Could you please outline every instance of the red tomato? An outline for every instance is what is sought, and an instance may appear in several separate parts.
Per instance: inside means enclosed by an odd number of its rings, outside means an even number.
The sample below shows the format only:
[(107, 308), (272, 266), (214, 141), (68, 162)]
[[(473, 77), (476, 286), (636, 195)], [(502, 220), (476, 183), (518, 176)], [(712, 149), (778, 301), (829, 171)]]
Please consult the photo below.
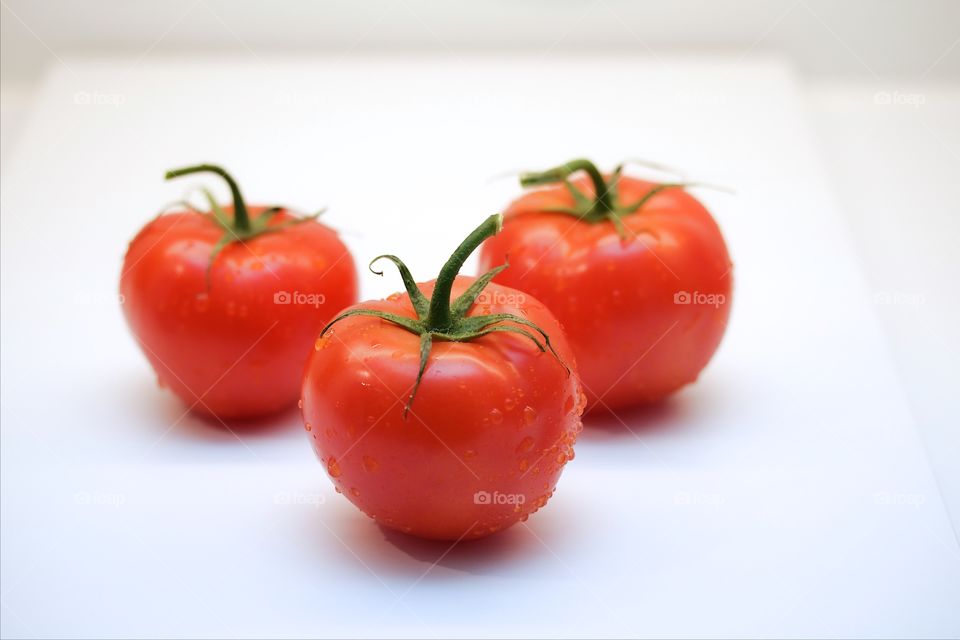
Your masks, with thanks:
[(124, 262), (120, 286), (126, 319), (140, 346), (156, 372), (161, 385), (172, 389), (192, 410), (226, 419), (249, 418), (275, 412), (293, 404), (298, 398), (304, 365), (319, 330), (341, 309), (357, 301), (357, 282), (353, 258), (333, 230), (311, 219), (296, 218), (285, 210), (272, 211), (260, 206), (248, 207), (240, 201), (250, 228), (240, 229), (234, 206), (217, 210), (221, 220), (230, 226), (229, 230), (213, 215), (188, 210), (161, 215), (146, 225), (130, 243)]
[[(401, 270), (408, 293), (360, 304), (344, 312), (317, 342), (307, 366), (303, 386), (302, 412), (314, 448), (340, 493), (382, 525), (425, 538), (451, 540), (479, 538), (511, 526), (542, 507), (552, 495), (562, 469), (572, 457), (584, 400), (576, 377), (567, 368), (574, 360), (559, 325), (545, 306), (526, 294), (492, 284), (476, 296), (486, 282), (456, 275), (465, 257), (497, 226), (500, 216), (492, 217), (457, 251), (436, 281), (417, 286), (398, 258), (389, 257)], [(491, 314), (512, 314), (507, 319), (490, 323)], [(461, 302), (462, 320), (457, 319), (458, 302), (449, 303), (452, 295)]]
[[(602, 176), (588, 161), (575, 161), (547, 172), (525, 176), (522, 183), (529, 185), (561, 181), (561, 185), (530, 191), (511, 204), (505, 213), (504, 231), (484, 243), (480, 256), (481, 270), (509, 259), (511, 267), (496, 276), (494, 281), (530, 293), (549, 307), (561, 322), (575, 352), (590, 409), (612, 409), (658, 401), (696, 379), (716, 351), (727, 325), (732, 295), (732, 265), (720, 229), (706, 209), (679, 185), (662, 185), (621, 175), (619, 167), (613, 177)], [(590, 177), (563, 184), (568, 175), (585, 169)], [(605, 191), (605, 203), (594, 195)]]

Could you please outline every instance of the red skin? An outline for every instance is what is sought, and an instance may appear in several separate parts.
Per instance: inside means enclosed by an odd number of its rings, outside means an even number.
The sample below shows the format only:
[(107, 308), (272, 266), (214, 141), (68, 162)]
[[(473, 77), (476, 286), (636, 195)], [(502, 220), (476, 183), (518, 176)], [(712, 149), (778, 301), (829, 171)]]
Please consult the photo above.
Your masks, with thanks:
[[(509, 260), (511, 266), (496, 277), (494, 281), (532, 294), (550, 308), (561, 322), (576, 355), (590, 410), (613, 409), (656, 402), (694, 381), (716, 351), (727, 325), (732, 295), (732, 266), (722, 234), (709, 212), (690, 194), (678, 188), (665, 190), (653, 196), (638, 212), (622, 217), (624, 225), (639, 236), (622, 242), (611, 222), (587, 223), (565, 214), (543, 211), (550, 207), (572, 207), (573, 199), (563, 186), (554, 186), (525, 193), (508, 207), (502, 232), (486, 240), (480, 251), (480, 270), (486, 271)], [(620, 202), (635, 202), (655, 184), (623, 176), (620, 181)], [(722, 295), (723, 304), (676, 304), (677, 292)], [(589, 181), (576, 179), (575, 184), (588, 195), (594, 193)]]
[[(357, 301), (357, 279), (353, 259), (334, 231), (312, 220), (225, 246), (214, 261), (207, 290), (206, 272), (213, 246), (225, 232), (208, 217), (188, 211), (161, 215), (146, 225), (130, 243), (124, 262), (120, 286), (126, 319), (140, 346), (158, 375), (160, 384), (170, 389), (197, 413), (217, 415), (220, 419), (247, 419), (273, 413), (292, 405), (298, 398), (304, 364), (320, 329), (342, 308)], [(274, 296), (278, 291), (324, 294), (323, 304), (276, 304)], [(279, 224), (294, 217), (284, 211), (276, 215), (270, 224)], [(248, 207), (251, 218), (257, 218), (266, 207)]]
[[(542, 507), (552, 494), (565, 463), (572, 458), (584, 401), (576, 375), (568, 373), (550, 352), (541, 353), (526, 337), (501, 332), (465, 342), (435, 341), (420, 388), (405, 421), (402, 411), (417, 375), (419, 360), (419, 336), (378, 318), (360, 316), (339, 321), (317, 344), (306, 368), (301, 411), (316, 454), (324, 464), (338, 491), (380, 524), (427, 539), (453, 540), (480, 538), (510, 526)], [(543, 305), (525, 294), (490, 284), (468, 315), (509, 312), (527, 317), (547, 332), (561, 358), (573, 368), (573, 355), (554, 316)], [(416, 318), (407, 294), (395, 294), (386, 299), (357, 305)], [(479, 491), (524, 496), (523, 504), (477, 504), (473, 496)], [(453, 286), (453, 298), (462, 293), (473, 279), (459, 276)], [(432, 295), (433, 282), (420, 285), (426, 296)]]

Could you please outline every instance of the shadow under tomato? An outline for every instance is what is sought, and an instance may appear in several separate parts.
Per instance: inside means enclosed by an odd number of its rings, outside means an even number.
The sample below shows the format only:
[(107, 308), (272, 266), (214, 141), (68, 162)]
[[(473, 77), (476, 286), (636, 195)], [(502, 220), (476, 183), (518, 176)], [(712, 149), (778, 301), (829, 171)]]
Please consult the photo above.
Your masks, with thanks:
[(246, 420), (220, 420), (213, 416), (193, 411), (170, 391), (150, 382), (150, 378), (138, 377), (124, 379), (129, 388), (120, 396), (134, 405), (138, 414), (151, 417), (148, 422), (158, 430), (158, 435), (172, 436), (201, 441), (238, 443), (237, 438), (266, 439), (302, 428), (300, 413), (295, 405), (276, 413), (259, 418)]
[(637, 436), (651, 435), (675, 430), (684, 426), (688, 400), (681, 396), (673, 396), (653, 404), (623, 409), (611, 410), (601, 407), (586, 414), (583, 419), (584, 427), (579, 440), (600, 442), (624, 438), (633, 438)]
[(431, 582), (457, 579), (464, 574), (504, 577), (537, 577), (556, 580), (564, 576), (563, 565), (557, 562), (555, 552), (572, 553), (568, 548), (577, 544), (576, 535), (569, 524), (576, 514), (568, 512), (569, 506), (558, 503), (548, 506), (530, 518), (529, 523), (519, 523), (493, 535), (476, 540), (458, 542), (426, 540), (381, 526), (353, 509), (350, 505), (338, 505), (336, 509), (312, 516), (313, 524), (309, 544), (314, 545), (323, 540), (339, 545), (348, 564), (358, 558), (366, 570), (384, 578), (396, 578), (405, 589), (420, 581)]

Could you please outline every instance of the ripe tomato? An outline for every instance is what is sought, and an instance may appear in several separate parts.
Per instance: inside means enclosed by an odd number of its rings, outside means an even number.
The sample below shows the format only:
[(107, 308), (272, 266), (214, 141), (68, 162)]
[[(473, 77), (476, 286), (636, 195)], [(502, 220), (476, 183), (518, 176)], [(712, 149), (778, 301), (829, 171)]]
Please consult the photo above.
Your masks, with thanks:
[(297, 218), (284, 209), (246, 206), (233, 180), (219, 168), (203, 165), (169, 173), (168, 177), (209, 170), (225, 178), (234, 194), (234, 207), (222, 209), (211, 199), (212, 213), (185, 210), (159, 216), (147, 224), (130, 243), (123, 265), (120, 287), (127, 322), (163, 386), (170, 388), (193, 410), (225, 419), (248, 418), (275, 412), (293, 404), (298, 398), (304, 364), (318, 331), (340, 310), (357, 300), (357, 281), (353, 259), (334, 231), (310, 218)]
[(487, 283), (500, 267), (480, 279), (456, 277), (463, 262), (482, 240), (499, 229), (500, 216), (491, 216), (458, 248), (435, 281), (418, 286), (403, 263), (395, 256), (383, 256), (398, 266), (408, 293), (351, 307), (325, 328), (308, 363), (303, 384), (302, 412), (314, 448), (340, 493), (382, 525), (425, 538), (451, 540), (480, 538), (525, 519), (549, 500), (565, 463), (572, 458), (584, 401), (576, 376), (569, 373), (574, 359), (560, 327), (546, 307), (527, 294)]
[[(679, 184), (658, 184), (622, 175), (620, 166), (612, 176), (604, 176), (587, 160), (577, 160), (547, 172), (521, 176), (523, 186), (560, 183), (526, 193), (507, 208), (503, 232), (485, 242), (480, 255), (481, 270), (508, 259), (513, 267), (498, 274), (493, 281), (530, 293), (549, 307), (561, 322), (574, 349), (590, 409), (615, 408), (658, 401), (696, 379), (716, 350), (727, 326), (732, 294), (732, 265), (720, 229), (706, 209)], [(568, 176), (584, 170), (588, 176), (572, 179)]]

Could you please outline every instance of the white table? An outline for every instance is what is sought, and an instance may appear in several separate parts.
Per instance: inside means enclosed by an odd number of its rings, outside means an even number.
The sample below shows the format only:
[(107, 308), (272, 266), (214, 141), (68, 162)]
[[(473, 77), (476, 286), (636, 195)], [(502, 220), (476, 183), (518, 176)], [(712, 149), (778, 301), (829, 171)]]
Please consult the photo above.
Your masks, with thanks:
[[(960, 631), (960, 553), (877, 318), (871, 286), (864, 280), (804, 117), (802, 98), (793, 76), (773, 61), (742, 64), (689, 59), (652, 65), (621, 58), (589, 61), (458, 59), (447, 61), (372, 58), (340, 61), (265, 60), (263, 67), (230, 62), (130, 64), (75, 60), (48, 76), (26, 128), (4, 168), (2, 210), (2, 553), (3, 635), (609, 635), (946, 636)], [(384, 533), (332, 492), (291, 413), (256, 431), (231, 434), (190, 417), (169, 428), (182, 408), (153, 386), (151, 373), (126, 333), (113, 295), (124, 243), (157, 207), (185, 188), (160, 182), (163, 169), (198, 160), (223, 161), (242, 181), (249, 199), (332, 206), (330, 216), (360, 259), (390, 250), (405, 256), (419, 278), (429, 277), (465, 229), (517, 192), (509, 180), (484, 185), (485, 178), (506, 168), (545, 166), (582, 153), (605, 164), (635, 154), (683, 167), (696, 177), (737, 187), (738, 197), (702, 193), (726, 232), (736, 264), (736, 297), (729, 335), (702, 380), (662, 411), (625, 414), (628, 430), (617, 423), (589, 425), (553, 501), (527, 524), (484, 542), (452, 549)], [(364, 294), (376, 297), (397, 289), (398, 281), (364, 276)], [(446, 221), (424, 245), (416, 232), (432, 220)]]

